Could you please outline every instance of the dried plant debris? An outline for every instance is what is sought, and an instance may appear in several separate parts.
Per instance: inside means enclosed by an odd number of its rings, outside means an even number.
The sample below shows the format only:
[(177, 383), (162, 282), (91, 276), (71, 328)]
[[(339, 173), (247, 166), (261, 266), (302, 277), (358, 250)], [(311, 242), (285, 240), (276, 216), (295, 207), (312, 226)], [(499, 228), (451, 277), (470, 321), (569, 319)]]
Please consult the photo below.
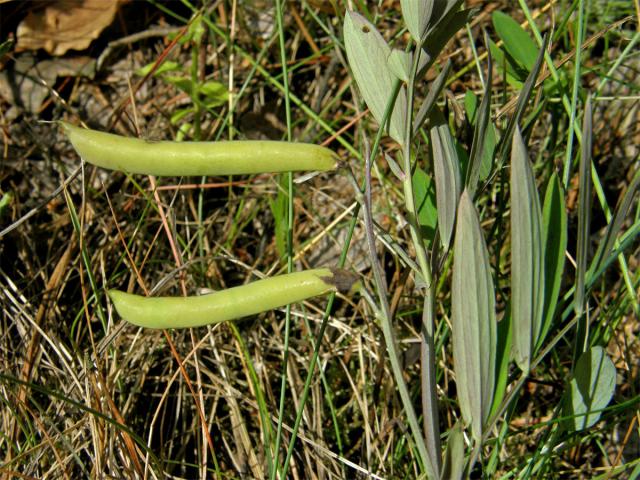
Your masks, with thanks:
[(97, 38), (103, 30), (112, 23), (119, 7), (128, 0), (60, 0), (46, 3), (46, 7), (32, 10), (17, 28), (17, 43), (16, 47), (17, 51), (43, 49), (52, 55), (61, 56), (71, 49), (81, 51), (87, 48), (93, 40)]

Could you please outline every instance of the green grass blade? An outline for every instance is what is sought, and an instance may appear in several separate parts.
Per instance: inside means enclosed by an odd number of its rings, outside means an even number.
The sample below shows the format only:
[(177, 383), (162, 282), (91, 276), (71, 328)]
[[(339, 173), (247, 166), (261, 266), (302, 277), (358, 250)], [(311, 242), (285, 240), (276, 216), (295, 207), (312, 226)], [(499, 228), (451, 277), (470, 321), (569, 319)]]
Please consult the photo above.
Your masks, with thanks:
[(530, 165), (526, 148), (519, 129), (516, 128), (513, 138), (511, 161), (511, 300), (511, 316), (513, 323), (514, 356), (517, 364), (525, 372), (529, 371), (533, 348), (536, 344), (540, 329), (543, 302), (544, 298), (543, 253), (540, 206), (533, 173)]
[(469, 193), (465, 190), (462, 194), (459, 205), (455, 239), (452, 290), (452, 332), (454, 368), (460, 406), (465, 423), (470, 424), (472, 436), (476, 441), (481, 442), (483, 426), (489, 415), (493, 401), (495, 380), (496, 340), (495, 293), (490, 267), (488, 252), (477, 214)]

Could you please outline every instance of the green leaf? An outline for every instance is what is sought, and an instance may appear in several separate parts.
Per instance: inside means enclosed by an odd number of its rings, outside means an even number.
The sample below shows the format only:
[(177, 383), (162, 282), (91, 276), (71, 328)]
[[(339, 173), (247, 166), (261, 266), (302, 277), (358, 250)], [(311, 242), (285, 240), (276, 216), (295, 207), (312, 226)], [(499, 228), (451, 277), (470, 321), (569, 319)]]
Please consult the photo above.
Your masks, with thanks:
[(444, 456), (444, 463), (440, 478), (442, 480), (462, 480), (464, 474), (465, 460), (465, 448), (463, 430), (461, 423), (457, 422), (449, 431), (447, 445)]
[[(492, 58), (489, 53), (488, 58), (487, 76), (484, 95), (476, 116), (477, 116), (468, 167), (466, 174), (465, 184), (472, 196), (475, 194), (478, 182), (481, 175), (481, 170), (485, 169), (486, 175), (490, 171), (493, 160), (493, 151), (495, 148), (495, 137), (493, 138), (494, 142), (493, 148), (491, 152), (486, 152), (489, 137), (488, 133), (488, 127), (491, 126), (490, 117), (491, 98), (492, 90)], [(483, 169), (483, 162), (485, 165)]]
[(498, 322), (497, 329), (496, 376), (496, 384), (494, 398), (491, 410), (490, 417), (496, 413), (503, 399), (505, 394), (509, 376), (509, 371), (512, 343), (512, 322), (507, 311), (502, 320)]
[(14, 199), (14, 195), (12, 191), (7, 191), (9, 192), (4, 193), (0, 199), (0, 218), (4, 214), (6, 209), (10, 206)]
[(424, 73), (432, 64), (446, 45), (461, 28), (470, 20), (477, 10), (475, 9), (469, 9), (458, 11), (453, 8), (454, 4), (459, 4), (462, 2), (456, 1), (451, 4), (451, 10), (449, 10), (427, 36), (427, 40), (424, 45), (424, 50), (427, 56), (427, 60), (424, 66), (420, 73)]
[[(162, 63), (154, 73), (154, 76), (159, 76), (166, 73), (178, 71), (182, 69), (182, 66), (176, 62), (168, 60)], [(140, 76), (146, 76), (153, 68), (156, 62), (152, 62), (136, 70), (135, 73)]]
[(527, 75), (526, 70), (519, 66), (519, 64), (507, 53), (506, 53), (491, 40), (489, 43), (489, 50), (495, 61), (498, 71), (506, 75), (507, 83), (518, 90), (522, 89), (523, 83)]
[(278, 191), (275, 199), (269, 198), (269, 204), (274, 218), (275, 228), (275, 238), (277, 251), (281, 258), (285, 258), (287, 251), (287, 241), (288, 219), (287, 217), (288, 195), (287, 191), (288, 185), (287, 175), (280, 175), (278, 186)]
[(219, 82), (208, 80), (198, 87), (198, 92), (204, 97), (203, 100), (204, 104), (208, 107), (216, 107), (225, 104), (228, 100), (228, 91), (226, 86)]
[(473, 438), (477, 441), (481, 441), (483, 427), (489, 415), (493, 400), (495, 383), (496, 340), (495, 293), (489, 262), (489, 257), (476, 210), (466, 189), (461, 196), (459, 205), (455, 238), (452, 290), (452, 335), (454, 367), (458, 397), (463, 418), (466, 424), (470, 425)]
[(618, 234), (622, 227), (624, 222), (628, 215), (633, 204), (633, 200), (636, 194), (640, 189), (640, 171), (637, 171), (615, 211), (612, 221), (608, 225), (604, 236), (600, 243), (592, 261), (589, 273), (591, 277), (605, 264), (608, 257), (613, 251)]
[(449, 59), (437, 77), (430, 86), (426, 97), (420, 107), (414, 121), (414, 135), (416, 134), (430, 114), (432, 109), (436, 103), (437, 98), (439, 97), (444, 87), (450, 71), (452, 63)]
[(193, 98), (193, 94), (194, 90), (193, 87), (193, 83), (190, 78), (180, 77), (182, 76), (163, 75), (163, 80), (172, 85), (173, 85)]
[(0, 59), (7, 53), (9, 52), (14, 45), (14, 41), (10, 39), (0, 43)]
[(436, 194), (433, 181), (429, 175), (422, 169), (417, 167), (412, 177), (412, 181), (419, 225), (423, 230), (423, 237), (429, 239), (433, 238), (438, 220), (438, 210), (436, 207)]
[(503, 41), (506, 49), (509, 54), (529, 72), (535, 64), (538, 51), (536, 44), (522, 27), (514, 20), (509, 16), (500, 11), (495, 10), (492, 15), (492, 21), (497, 34)]
[[(492, 170), (498, 139), (498, 135), (497, 130), (493, 123), (489, 122), (486, 128), (483, 149), (479, 170), (479, 180), (483, 181), (488, 178)], [(471, 90), (467, 90), (464, 102), (468, 121), (472, 125), (476, 125), (476, 119), (478, 103), (478, 98)]]
[(433, 156), (433, 163), (436, 189), (438, 224), (441, 242), (445, 252), (449, 247), (455, 222), (456, 210), (461, 190), (460, 167), (460, 161), (457, 155), (453, 137), (442, 113), (437, 108), (432, 111), (432, 120), (430, 134)]
[(548, 37), (545, 35), (541, 49), (539, 50), (535, 65), (529, 74), (523, 86), (518, 98), (514, 113), (509, 120), (506, 128), (498, 147), (498, 152), (496, 156), (498, 160), (498, 169), (504, 164), (508, 156), (509, 150), (512, 143), (514, 131), (517, 125), (519, 125), (530, 98), (544, 58), (544, 54), (547, 44)]
[[(344, 38), (348, 61), (354, 78), (370, 111), (378, 123), (382, 125), (386, 105), (390, 94), (394, 89), (394, 83), (397, 81), (388, 66), (387, 59), (391, 52), (389, 47), (381, 35), (370, 22), (356, 12), (346, 12), (344, 24)], [(406, 93), (403, 87), (398, 94), (395, 105), (389, 123), (388, 131), (390, 136), (400, 144), (404, 143), (406, 112)]]
[(526, 148), (518, 127), (513, 134), (511, 161), (511, 316), (513, 323), (513, 350), (516, 362), (525, 373), (529, 371), (532, 352), (540, 332), (544, 295), (543, 251), (540, 203)]
[(564, 415), (572, 417), (563, 424), (568, 430), (579, 431), (590, 427), (598, 421), (601, 415), (601, 410), (608, 405), (614, 393), (616, 380), (616, 368), (602, 347), (596, 345), (581, 355), (576, 364), (573, 378), (570, 383), (569, 397), (564, 406)]
[(401, 0), (400, 3), (404, 22), (416, 43), (419, 43), (426, 32), (434, 7), (434, 0)]
[(409, 52), (405, 52), (394, 48), (388, 58), (388, 65), (393, 74), (400, 80), (404, 82), (408, 82), (412, 64), (412, 56)]
[(554, 172), (547, 186), (543, 207), (543, 234), (545, 258), (545, 297), (543, 318), (540, 336), (537, 343), (537, 348), (539, 348), (547, 333), (552, 323), (556, 308), (564, 270), (567, 241), (567, 215), (564, 194), (557, 173)]

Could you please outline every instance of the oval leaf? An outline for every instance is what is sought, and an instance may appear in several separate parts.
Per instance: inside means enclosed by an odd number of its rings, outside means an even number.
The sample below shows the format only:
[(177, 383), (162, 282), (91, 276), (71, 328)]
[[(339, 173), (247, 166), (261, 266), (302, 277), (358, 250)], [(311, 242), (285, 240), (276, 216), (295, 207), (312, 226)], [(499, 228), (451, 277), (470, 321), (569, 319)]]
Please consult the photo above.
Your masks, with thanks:
[[(389, 47), (381, 35), (369, 21), (361, 15), (355, 12), (347, 12), (344, 23), (344, 38), (348, 61), (354, 78), (370, 111), (376, 120), (382, 125), (384, 114), (389, 96), (393, 89), (396, 79), (388, 67), (387, 60), (391, 52)], [(398, 95), (389, 123), (389, 135), (399, 143), (403, 143), (405, 129), (406, 105), (406, 93), (402, 88)]]
[(434, 0), (401, 0), (402, 17), (408, 29), (416, 43), (420, 42), (427, 29), (432, 13), (434, 4)]
[(393, 74), (399, 79), (406, 83), (408, 82), (412, 63), (412, 56), (409, 52), (405, 52), (397, 49), (393, 49), (388, 59), (388, 65)]
[(609, 403), (615, 390), (616, 370), (614, 365), (602, 347), (595, 346), (581, 355), (576, 364), (573, 378), (570, 383), (569, 398), (565, 405), (564, 415), (572, 417), (564, 424), (568, 429), (578, 431), (594, 425), (600, 418), (601, 412)]
[(455, 239), (452, 290), (452, 335), (454, 366), (458, 396), (463, 418), (466, 424), (470, 424), (472, 435), (477, 441), (481, 440), (483, 426), (489, 415), (493, 399), (495, 378), (496, 344), (495, 293), (490, 269), (488, 252), (475, 208), (468, 193), (465, 189), (461, 196), (459, 205)]

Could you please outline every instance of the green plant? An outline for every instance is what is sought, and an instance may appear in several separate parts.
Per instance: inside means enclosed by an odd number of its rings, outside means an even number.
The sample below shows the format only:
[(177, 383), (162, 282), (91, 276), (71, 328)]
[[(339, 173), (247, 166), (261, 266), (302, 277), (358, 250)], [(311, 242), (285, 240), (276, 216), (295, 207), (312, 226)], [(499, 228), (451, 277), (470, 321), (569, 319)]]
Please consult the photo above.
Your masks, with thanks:
[[(564, 401), (570, 419), (563, 431), (557, 422), (548, 441), (557, 444), (559, 435), (594, 424), (612, 397), (615, 386), (615, 368), (595, 339), (589, 339), (584, 303), (599, 255), (588, 267), (586, 252), (590, 205), (591, 107), (586, 101), (581, 141), (578, 263), (575, 289), (570, 295), (576, 316), (569, 321), (570, 310), (565, 310), (560, 320), (556, 312), (567, 242), (567, 213), (557, 171), (550, 176), (543, 207), (540, 200), (522, 129), (529, 131), (541, 112), (540, 106), (523, 122), (546, 53), (547, 41), (541, 41), (541, 49), (513, 20), (501, 13), (494, 13), (494, 25), (506, 48), (501, 51), (492, 41), (484, 40), (511, 85), (520, 90), (514, 112), (504, 124), (493, 123), (490, 112), (492, 88), (492, 55), (488, 52), (488, 65), (481, 105), (469, 91), (464, 99), (470, 124), (475, 126), (471, 147), (468, 151), (454, 139), (442, 107), (433, 100), (441, 94), (443, 81), (438, 76), (421, 101), (416, 88), (442, 47), (474, 13), (460, 8), (460, 1), (402, 1), (403, 20), (412, 40), (405, 46), (391, 48), (370, 20), (351, 10), (344, 19), (345, 48), (351, 70), (362, 97), (379, 127), (372, 147), (365, 141), (363, 148), (367, 152), (365, 192), (370, 191), (372, 164), (378, 159), (381, 135), (388, 134), (399, 146), (395, 159), (385, 151), (386, 164), (403, 185), (405, 211), (410, 228), (412, 248), (399, 255), (423, 295), (421, 330), (421, 416), (415, 410), (415, 403), (400, 364), (398, 345), (385, 277), (375, 248), (377, 233), (372, 221), (370, 200), (363, 202), (376, 294), (367, 296), (384, 334), (392, 369), (422, 473), (428, 478), (460, 478), (470, 475), (480, 459), (488, 472), (495, 468), (496, 453), (503, 440), (493, 441), (494, 426), (505, 431), (511, 409), (528, 376), (573, 325), (578, 327), (574, 341), (578, 362)], [(507, 292), (508, 311), (498, 327), (496, 320), (494, 274), (502, 260), (488, 251), (479, 219), (482, 210), (490, 211), (486, 191), (497, 195), (501, 212), (510, 211), (510, 284), (498, 283), (502, 297)], [(438, 310), (451, 317), (452, 352), (458, 404), (462, 419), (441, 435), (437, 387), (439, 350), (448, 328), (436, 320)], [(534, 457), (521, 474), (526, 476), (543, 471), (549, 454)], [(448, 282), (451, 255), (453, 262), (450, 306), (442, 301), (442, 290)], [(555, 72), (553, 82), (542, 86), (547, 94), (567, 87)], [(435, 184), (435, 211), (426, 217), (422, 205), (432, 203), (429, 184)], [(569, 322), (552, 340), (544, 340), (560, 321)], [(570, 170), (573, 159), (570, 142), (563, 174)], [(514, 360), (522, 372), (517, 378), (510, 374), (510, 360)], [(465, 448), (460, 431), (468, 427), (472, 439)], [(604, 239), (600, 247), (608, 251), (610, 262), (615, 254)], [(510, 179), (506, 183), (502, 167), (510, 163)], [(440, 449), (441, 436), (449, 439), (444, 455)], [(628, 207), (623, 201), (617, 214), (626, 215)], [(634, 196), (638, 187), (634, 182), (627, 195)], [(501, 219), (492, 218), (494, 225), (502, 225)], [(575, 118), (575, 95), (571, 118)]]

